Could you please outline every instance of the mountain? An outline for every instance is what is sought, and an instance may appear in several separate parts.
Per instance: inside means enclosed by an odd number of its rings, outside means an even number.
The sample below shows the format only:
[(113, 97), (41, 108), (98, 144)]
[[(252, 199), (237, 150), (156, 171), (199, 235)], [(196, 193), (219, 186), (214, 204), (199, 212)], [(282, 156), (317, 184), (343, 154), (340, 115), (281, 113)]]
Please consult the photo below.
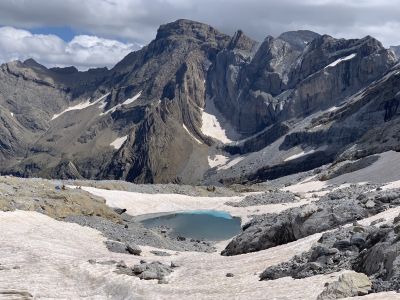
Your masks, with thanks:
[(141, 183), (229, 183), (265, 180), (315, 168), (328, 163), (344, 161), (398, 148), (397, 138), (399, 91), (399, 69), (392, 51), (385, 49), (380, 42), (369, 36), (362, 39), (344, 40), (308, 31), (295, 31), (284, 33), (276, 38), (268, 36), (260, 43), (238, 31), (231, 37), (205, 24), (187, 20), (180, 20), (159, 27), (155, 40), (140, 50), (129, 54), (112, 69), (93, 69), (82, 73), (73, 67), (48, 69), (32, 60), (3, 64), (0, 69), (0, 173), (30, 177), (118, 179)]
[(395, 54), (398, 59), (400, 58), (400, 46), (391, 46), (390, 48)]

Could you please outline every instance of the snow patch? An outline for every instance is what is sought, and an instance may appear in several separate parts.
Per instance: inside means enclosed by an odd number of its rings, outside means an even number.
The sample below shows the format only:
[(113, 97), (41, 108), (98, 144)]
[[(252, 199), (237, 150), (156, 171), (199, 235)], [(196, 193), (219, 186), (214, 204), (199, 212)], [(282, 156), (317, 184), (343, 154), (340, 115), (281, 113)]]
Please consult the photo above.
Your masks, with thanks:
[(212, 156), (208, 156), (208, 163), (210, 167), (211, 168), (218, 167), (224, 165), (229, 161), (229, 157), (222, 155), (210, 155)]
[(315, 152), (315, 150), (311, 150), (306, 152), (304, 151), (302, 151), (302, 152), (291, 156), (283, 160), (286, 162), (286, 161), (290, 161), (301, 157), (305, 156), (309, 154), (311, 154)]
[(118, 104), (105, 112), (102, 112), (100, 115), (100, 116), (107, 115), (107, 114), (115, 112), (117, 109), (124, 105), (128, 105), (132, 103), (137, 100), (141, 96), (142, 92), (142, 91), (141, 91), (133, 97), (126, 100), (122, 103)]
[(199, 144), (204, 144), (192, 134), (185, 125), (186, 124), (182, 124), (183, 127), (188, 134)]
[(108, 96), (111, 93), (108, 93), (93, 102), (90, 102), (90, 98), (86, 101), (78, 104), (74, 106), (69, 107), (60, 113), (58, 114), (54, 114), (51, 120), (53, 120), (59, 117), (65, 113), (71, 111), (78, 110), (82, 110), (89, 107), (94, 105), (98, 103)]
[(119, 150), (125, 142), (127, 140), (128, 136), (127, 135), (119, 138), (118, 138), (111, 143), (110, 146), (114, 147), (114, 149)]
[(235, 140), (240, 139), (240, 136), (233, 128), (229, 123), (220, 113), (215, 106), (213, 99), (207, 99), (205, 109), (202, 110), (202, 125), (201, 130), (204, 134), (220, 141), (224, 143), (229, 143)]
[(141, 90), (138, 94), (133, 97), (126, 100), (121, 104), (124, 105), (128, 105), (134, 102), (135, 101), (141, 96), (142, 92)]
[(337, 60), (325, 67), (325, 69), (331, 67), (333, 67), (344, 61), (350, 60), (357, 56), (357, 53), (352, 53), (354, 54), (351, 54), (345, 57), (337, 59)]

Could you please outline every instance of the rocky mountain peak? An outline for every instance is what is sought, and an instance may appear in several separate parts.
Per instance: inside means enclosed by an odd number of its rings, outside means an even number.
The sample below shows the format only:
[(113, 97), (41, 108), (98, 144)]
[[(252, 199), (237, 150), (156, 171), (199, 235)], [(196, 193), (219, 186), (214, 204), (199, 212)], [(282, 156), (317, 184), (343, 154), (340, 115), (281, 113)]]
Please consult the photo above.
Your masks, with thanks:
[(38, 63), (38, 62), (31, 58), (28, 59), (23, 62), (23, 63), (25, 66), (36, 69), (43, 70), (44, 70), (48, 69), (44, 66)]
[(290, 31), (282, 33), (278, 38), (279, 39), (284, 41), (290, 44), (294, 49), (298, 51), (302, 51), (307, 45), (309, 43), (313, 40), (321, 36), (317, 33), (312, 31), (306, 30), (298, 30), (296, 31)]
[(236, 49), (249, 51), (253, 49), (253, 48), (257, 43), (257, 42), (253, 40), (246, 35), (244, 33), (242, 30), (238, 30), (233, 36), (229, 43), (228, 47), (226, 47), (230, 50)]
[[(52, 68), (50, 70), (56, 73), (61, 74), (72, 74), (77, 73), (79, 72), (77, 68), (73, 66), (69, 66), (71, 67), (66, 67), (62, 68), (58, 67)], [(95, 69), (90, 69), (93, 70)]]
[(160, 26), (157, 32), (156, 40), (168, 38), (173, 36), (184, 37), (191, 37), (202, 41), (206, 41), (210, 39), (214, 39), (219, 36), (221, 37), (226, 36), (221, 33), (212, 27), (206, 24), (190, 20), (183, 19), (179, 19), (179, 20)]

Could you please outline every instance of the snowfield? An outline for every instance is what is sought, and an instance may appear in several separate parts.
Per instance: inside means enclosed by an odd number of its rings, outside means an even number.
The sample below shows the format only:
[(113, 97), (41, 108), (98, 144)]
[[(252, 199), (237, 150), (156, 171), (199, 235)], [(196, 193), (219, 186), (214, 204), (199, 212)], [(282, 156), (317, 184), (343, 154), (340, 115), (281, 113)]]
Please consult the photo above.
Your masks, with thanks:
[[(2, 231), (0, 238), (0, 265), (5, 268), (0, 277), (0, 291), (14, 290), (28, 292), (37, 298), (58, 299), (218, 299), (315, 299), (323, 289), (325, 283), (337, 280), (340, 273), (318, 276), (297, 280), (288, 277), (272, 281), (259, 281), (259, 274), (267, 267), (285, 261), (309, 249), (320, 238), (321, 233), (284, 245), (253, 253), (228, 257), (221, 256), (217, 253), (181, 252), (168, 251), (173, 256), (165, 257), (157, 257), (150, 253), (151, 247), (142, 247), (144, 253), (140, 257), (109, 252), (103, 243), (105, 239), (95, 230), (74, 224), (57, 221), (39, 213), (18, 211), (14, 212), (0, 212), (0, 227)], [(98, 261), (123, 260), (130, 266), (139, 263), (140, 258), (149, 261), (155, 260), (167, 263), (174, 261), (181, 265), (167, 279), (169, 283), (160, 285), (155, 281), (141, 281), (137, 278), (114, 273), (114, 265), (89, 264), (90, 259)], [(359, 298), (363, 299), (400, 299), (400, 295), (395, 293), (383, 293)], [(400, 212), (397, 208), (360, 222), (367, 223), (379, 217), (384, 217), (389, 220)], [(225, 277), (227, 272), (234, 273), (234, 278)], [(221, 250), (228, 241), (219, 244)], [(137, 202), (132, 197), (131, 202)], [(143, 204), (137, 203), (139, 207)]]
[(240, 136), (229, 123), (228, 123), (215, 106), (213, 99), (206, 99), (206, 105), (202, 112), (202, 125), (201, 130), (203, 134), (211, 137), (223, 143), (229, 143), (235, 140), (239, 140)]
[[(274, 299), (278, 300), (315, 299), (323, 291), (325, 283), (336, 281), (342, 272), (295, 280), (288, 277), (270, 281), (259, 281), (259, 274), (270, 266), (290, 260), (294, 256), (310, 249), (319, 239), (323, 233), (318, 233), (291, 243), (252, 253), (225, 257), (216, 252), (212, 253), (194, 252), (180, 252), (161, 249), (172, 256), (156, 256), (150, 252), (154, 247), (142, 246), (142, 256), (135, 256), (110, 252), (104, 245), (105, 238), (98, 231), (75, 224), (58, 221), (37, 212), (15, 211), (13, 212), (0, 212), (0, 299), (5, 299), (1, 293), (11, 290), (30, 293), (37, 299), (219, 299)], [(278, 212), (315, 201), (313, 194), (321, 196), (327, 193), (328, 182), (316, 181), (315, 175), (281, 190), (288, 190), (302, 194), (301, 201), (283, 204), (274, 204), (246, 207), (235, 207), (224, 205), (228, 201), (241, 201), (247, 194), (234, 197), (200, 197), (177, 194), (149, 194), (85, 187), (81, 188), (104, 199), (109, 206), (127, 209), (128, 213), (135, 216), (143, 214), (193, 210), (222, 210), (243, 219), (242, 225), (250, 219), (249, 215)], [(157, 261), (168, 264), (172, 261), (180, 265), (166, 278), (169, 284), (158, 284), (156, 280), (142, 281), (137, 278), (114, 273), (115, 264), (88, 263), (90, 259), (99, 262), (123, 260), (129, 267), (143, 260), (148, 262)], [(374, 216), (357, 222), (366, 225), (381, 218), (390, 223), (400, 212), (400, 207), (394, 207)], [(348, 299), (400, 299), (400, 294), (389, 292)], [(390, 152), (382, 155), (384, 159), (377, 162), (379, 167), (396, 154)], [(383, 189), (396, 188), (400, 186), (400, 181), (390, 181)], [(225, 248), (229, 240), (217, 243), (217, 247), (219, 251)], [(362, 170), (369, 171), (375, 168), (374, 164)], [(335, 188), (342, 188), (350, 185), (347, 183)], [(235, 277), (227, 277), (226, 273), (233, 273)]]

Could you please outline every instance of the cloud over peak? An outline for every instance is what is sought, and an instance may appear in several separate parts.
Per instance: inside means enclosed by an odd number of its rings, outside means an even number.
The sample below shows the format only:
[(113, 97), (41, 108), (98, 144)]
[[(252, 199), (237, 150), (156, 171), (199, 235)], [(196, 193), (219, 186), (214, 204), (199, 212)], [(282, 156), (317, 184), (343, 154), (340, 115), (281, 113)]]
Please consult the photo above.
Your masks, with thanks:
[(0, 62), (6, 62), (14, 60), (23, 60), (32, 58), (49, 67), (56, 66), (62, 67), (74, 65), (79, 69), (84, 70), (93, 67), (112, 67), (125, 56), (129, 53), (139, 48), (138, 44), (130, 43), (123, 43), (115, 40), (100, 38), (96, 36), (82, 35), (75, 36), (70, 42), (66, 42), (55, 35), (33, 34), (29, 31), (15, 28), (10, 26), (0, 27)]

